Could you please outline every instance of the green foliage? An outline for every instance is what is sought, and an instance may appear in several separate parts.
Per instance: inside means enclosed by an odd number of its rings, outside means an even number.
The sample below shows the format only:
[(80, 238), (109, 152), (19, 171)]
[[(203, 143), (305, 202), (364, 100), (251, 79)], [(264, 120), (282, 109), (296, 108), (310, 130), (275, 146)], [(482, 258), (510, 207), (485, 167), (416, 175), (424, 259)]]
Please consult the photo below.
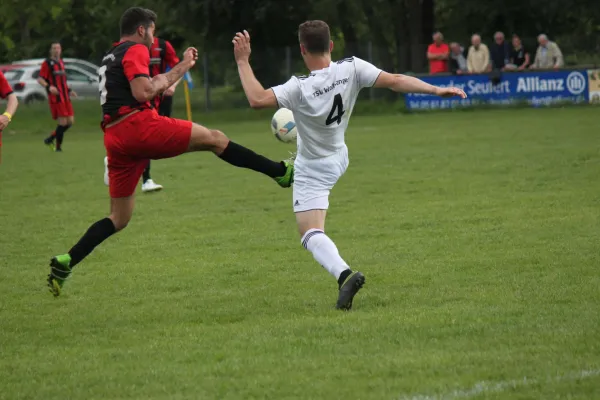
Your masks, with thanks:
[[(567, 4), (558, 0), (507, 0), (500, 2), (489, 0), (474, 1), (446, 0), (313, 0), (302, 2), (291, 0), (148, 0), (143, 5), (158, 12), (158, 34), (169, 39), (178, 49), (191, 44), (209, 54), (210, 64), (218, 66), (211, 76), (215, 84), (226, 84), (228, 73), (234, 69), (229, 42), (236, 31), (247, 29), (252, 33), (255, 52), (254, 65), (258, 77), (267, 85), (285, 78), (281, 64), (281, 55), (286, 46), (297, 46), (297, 25), (307, 19), (322, 19), (328, 21), (337, 44), (336, 56), (356, 55), (365, 58), (372, 56), (374, 61), (388, 70), (422, 72), (426, 66), (424, 53), (433, 29), (441, 29), (449, 41), (454, 40), (466, 45), (472, 33), (479, 32), (487, 43), (497, 29), (507, 34), (520, 33), (529, 47), (535, 47), (535, 36), (543, 31), (559, 43), (569, 60), (588, 59), (587, 54), (600, 54), (600, 10), (594, 0), (573, 0)], [(34, 0), (24, 3), (17, 0), (5, 0), (7, 8), (20, 11), (3, 15), (3, 28), (0, 33), (0, 61), (9, 61), (27, 57), (43, 57), (51, 40), (63, 41), (66, 55), (98, 61), (112, 42), (119, 38), (118, 23), (121, 13), (132, 4), (113, 0), (98, 2), (91, 0)], [(367, 42), (374, 42), (372, 55), (367, 50)]]

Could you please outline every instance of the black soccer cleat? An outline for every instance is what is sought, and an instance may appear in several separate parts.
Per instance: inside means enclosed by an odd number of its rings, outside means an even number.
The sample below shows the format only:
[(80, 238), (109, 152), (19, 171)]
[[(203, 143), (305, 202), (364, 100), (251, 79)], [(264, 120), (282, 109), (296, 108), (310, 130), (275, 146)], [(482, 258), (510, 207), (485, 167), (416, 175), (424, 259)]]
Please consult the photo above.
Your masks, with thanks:
[(363, 286), (365, 283), (365, 278), (363, 274), (357, 271), (352, 273), (341, 285), (339, 289), (339, 293), (338, 300), (336, 304), (336, 309), (344, 310), (345, 311), (349, 311), (352, 307), (353, 298)]

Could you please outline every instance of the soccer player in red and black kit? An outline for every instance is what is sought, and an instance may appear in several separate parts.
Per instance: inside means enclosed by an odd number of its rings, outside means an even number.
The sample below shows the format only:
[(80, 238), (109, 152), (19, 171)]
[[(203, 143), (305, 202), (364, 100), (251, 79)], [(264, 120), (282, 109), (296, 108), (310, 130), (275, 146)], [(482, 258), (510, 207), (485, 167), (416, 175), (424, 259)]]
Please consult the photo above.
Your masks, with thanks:
[(132, 217), (135, 201), (134, 193), (138, 182), (150, 159), (174, 157), (187, 152), (202, 151), (211, 151), (221, 159), (236, 167), (247, 168), (264, 174), (272, 178), (282, 187), (290, 187), (293, 181), (293, 164), (287, 161), (275, 162), (231, 141), (221, 132), (187, 121), (160, 116), (151, 104), (156, 96), (163, 93), (185, 74), (196, 62), (197, 50), (191, 47), (186, 50), (182, 61), (167, 73), (149, 78), (150, 50), (155, 29), (156, 13), (136, 6), (125, 11), (120, 20), (121, 40), (113, 46), (103, 59), (100, 70), (100, 100), (104, 117), (102, 124), (105, 145), (108, 157), (110, 204), (110, 216), (93, 223), (84, 235), (67, 253), (52, 258), (47, 282), (51, 292), (58, 297), (63, 285), (74, 267), (106, 239), (126, 227)]
[[(150, 77), (165, 73), (179, 63), (180, 61), (172, 45), (166, 40), (155, 37), (150, 50)], [(170, 117), (172, 112), (173, 97), (176, 87), (181, 80), (178, 80), (175, 84), (166, 90), (163, 94), (156, 97), (154, 104), (158, 111), (158, 115)], [(150, 175), (150, 161), (142, 175), (142, 192), (147, 193), (162, 190), (163, 186), (155, 183)], [(108, 185), (108, 170), (107, 166), (108, 162), (106, 156), (104, 160), (105, 168), (105, 184)]]
[(7, 99), (7, 103), (6, 108), (4, 113), (0, 115), (0, 163), (1, 161), (2, 139), (2, 132), (8, 125), (11, 121), (17, 109), (18, 105), (18, 100), (16, 95), (2, 72), (0, 70), (0, 99)]
[[(52, 117), (59, 124), (49, 137), (44, 140), (45, 144), (51, 147), (51, 149), (59, 152), (62, 151), (62, 144), (65, 132), (73, 125), (74, 119), (74, 114), (70, 96), (76, 97), (76, 93), (69, 88), (65, 71), (64, 64), (61, 58), (62, 48), (60, 43), (56, 42), (51, 44), (50, 55), (42, 64), (38, 80), (39, 84), (46, 88)], [(56, 139), (56, 145), (53, 143)]]

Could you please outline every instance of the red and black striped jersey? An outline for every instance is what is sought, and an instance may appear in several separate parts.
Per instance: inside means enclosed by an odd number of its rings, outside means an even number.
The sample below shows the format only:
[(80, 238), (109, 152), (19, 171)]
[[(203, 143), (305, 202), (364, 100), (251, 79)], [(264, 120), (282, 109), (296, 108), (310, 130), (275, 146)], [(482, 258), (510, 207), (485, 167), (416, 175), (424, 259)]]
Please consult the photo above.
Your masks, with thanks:
[(11, 94), (13, 93), (13, 89), (12, 88), (6, 79), (3, 73), (0, 70), (0, 98), (5, 99)]
[(180, 62), (174, 49), (168, 41), (155, 37), (152, 45), (150, 49), (150, 66), (151, 64), (150, 76), (155, 76), (167, 72), (167, 68), (172, 68)]
[(53, 104), (70, 101), (69, 88), (67, 83), (67, 79), (64, 66), (62, 59), (54, 60), (56, 59), (47, 58), (42, 64), (39, 76), (45, 80), (48, 84), (56, 87), (59, 93), (56, 95), (48, 94), (49, 102)]
[(148, 47), (142, 44), (127, 41), (116, 43), (113, 47), (104, 57), (99, 70), (100, 76), (100, 99), (103, 115), (103, 122), (108, 123), (137, 109), (148, 109), (153, 107), (150, 102), (138, 102), (133, 95), (130, 83), (133, 79), (140, 77), (149, 78), (150, 72), (149, 68), (150, 58)]

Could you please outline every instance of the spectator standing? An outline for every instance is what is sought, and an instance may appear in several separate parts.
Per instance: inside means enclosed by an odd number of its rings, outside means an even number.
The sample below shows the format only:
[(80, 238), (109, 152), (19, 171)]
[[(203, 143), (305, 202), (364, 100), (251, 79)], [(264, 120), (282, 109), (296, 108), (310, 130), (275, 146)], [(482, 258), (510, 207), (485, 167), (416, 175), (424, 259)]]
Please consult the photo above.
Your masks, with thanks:
[(60, 42), (52, 42), (50, 50), (50, 56), (42, 63), (40, 72), (37, 80), (40, 85), (46, 89), (52, 117), (58, 124), (54, 131), (44, 140), (44, 144), (50, 147), (52, 151), (61, 152), (64, 135), (74, 122), (74, 114), (71, 99), (71, 97), (76, 97), (76, 93), (68, 86), (67, 78), (64, 65), (62, 58), (62, 48)]
[(544, 34), (540, 34), (538, 37), (538, 41), (539, 45), (537, 49), (534, 62), (531, 66), (532, 69), (557, 69), (564, 66), (564, 62), (563, 55), (559, 47), (555, 42), (549, 41), (548, 37)]
[(490, 60), (490, 53), (488, 48), (485, 44), (481, 43), (481, 38), (479, 34), (474, 34), (471, 39), (472, 44), (469, 49), (467, 57), (467, 61), (468, 69), (469, 73), (482, 73), (489, 72), (491, 67)]
[(492, 44), (490, 51), (490, 55), (492, 63), (492, 68), (495, 70), (503, 70), (506, 65), (509, 64), (510, 58), (510, 48), (509, 44), (505, 41), (505, 37), (503, 32), (496, 32), (494, 36), (494, 44)]
[(17, 109), (18, 105), (18, 100), (16, 95), (13, 91), (10, 85), (3, 74), (0, 70), (0, 98), (7, 100), (6, 108), (4, 113), (0, 115), (0, 164), (1, 162), (2, 138), (2, 130), (6, 128), (11, 121)]
[(521, 40), (518, 35), (514, 34), (512, 38), (512, 49), (510, 55), (510, 63), (504, 67), (507, 70), (517, 70), (521, 71), (528, 67), (530, 63), (530, 55), (528, 51), (523, 47)]
[(454, 74), (460, 75), (468, 73), (467, 60), (464, 53), (464, 49), (458, 43), (454, 42), (450, 44), (450, 71)]
[(449, 67), (448, 63), (449, 55), (449, 46), (443, 42), (443, 36), (441, 32), (437, 32), (433, 34), (433, 43), (428, 46), (427, 53), (427, 58), (429, 61), (430, 73), (432, 74), (445, 73), (449, 72)]

